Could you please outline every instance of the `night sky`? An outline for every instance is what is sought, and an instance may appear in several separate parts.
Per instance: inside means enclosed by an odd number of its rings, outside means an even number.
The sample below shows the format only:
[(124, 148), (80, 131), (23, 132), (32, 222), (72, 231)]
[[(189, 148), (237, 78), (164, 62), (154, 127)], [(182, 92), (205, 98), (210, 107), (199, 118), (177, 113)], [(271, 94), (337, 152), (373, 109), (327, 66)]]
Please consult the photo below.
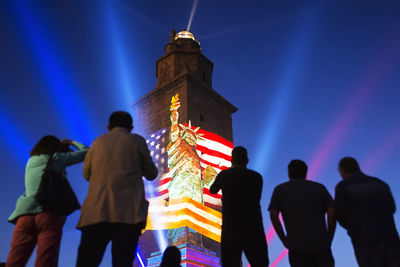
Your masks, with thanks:
[[(262, 205), (266, 232), (271, 226), (267, 210), (273, 187), (287, 180), (287, 165), (291, 159), (298, 158), (308, 162), (310, 178), (323, 183), (332, 194), (335, 186), (340, 180), (336, 165), (342, 156), (352, 156), (359, 160), (362, 169), (368, 174), (382, 178), (390, 185), (398, 207), (400, 206), (400, 107), (400, 1), (279, 1), (199, 0), (189, 29), (201, 43), (203, 53), (214, 63), (213, 88), (240, 109), (233, 116), (234, 144), (248, 147), (250, 162), (249, 167), (261, 173), (264, 178)], [(0, 190), (0, 261), (6, 260), (14, 226), (6, 221), (13, 210), (17, 199), (24, 191), (24, 167), (31, 148), (43, 135), (50, 134), (83, 142), (89, 145), (96, 136), (105, 133), (109, 114), (115, 110), (130, 110), (129, 105), (136, 99), (153, 89), (156, 83), (155, 62), (162, 54), (172, 29), (179, 31), (187, 28), (193, 4), (192, 0), (147, 1), (105, 0), (90, 1), (72, 0), (65, 1), (39, 0), (3, 0), (0, 5), (0, 140), (2, 183)], [(60, 254), (60, 267), (74, 265), (80, 234), (75, 228), (80, 213), (76, 212), (67, 219)], [(350, 239), (339, 225), (332, 245), (337, 267), (351, 267), (356, 266)], [(87, 189), (79, 164), (68, 169), (69, 179), (80, 200), (84, 199)], [(269, 245), (271, 263), (275, 261), (284, 249), (276, 236)], [(109, 248), (101, 266), (111, 266)], [(285, 257), (276, 267), (290, 266)], [(398, 211), (395, 216), (397, 228), (400, 229), (400, 216)], [(33, 256), (28, 265), (33, 266)]]

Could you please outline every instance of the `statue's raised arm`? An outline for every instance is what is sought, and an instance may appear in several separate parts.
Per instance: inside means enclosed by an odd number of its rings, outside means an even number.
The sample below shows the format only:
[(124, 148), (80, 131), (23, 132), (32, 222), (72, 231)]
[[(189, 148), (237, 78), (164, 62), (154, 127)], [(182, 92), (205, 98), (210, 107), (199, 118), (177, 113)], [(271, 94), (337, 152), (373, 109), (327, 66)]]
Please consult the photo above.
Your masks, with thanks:
[(176, 95), (172, 97), (171, 102), (170, 110), (171, 112), (170, 118), (171, 122), (170, 137), (170, 143), (174, 143), (180, 136), (179, 129), (179, 124), (178, 119), (179, 121), (179, 115), (178, 110), (180, 106), (179, 94), (176, 94)]

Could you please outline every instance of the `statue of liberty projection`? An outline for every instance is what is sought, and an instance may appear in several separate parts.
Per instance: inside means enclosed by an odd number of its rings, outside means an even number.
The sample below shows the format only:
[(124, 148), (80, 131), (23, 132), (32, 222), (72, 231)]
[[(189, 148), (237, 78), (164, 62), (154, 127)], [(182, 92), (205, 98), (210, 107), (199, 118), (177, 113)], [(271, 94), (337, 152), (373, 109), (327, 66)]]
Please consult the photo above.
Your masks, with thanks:
[(203, 204), (203, 188), (205, 183), (208, 184), (215, 180), (216, 172), (210, 165), (202, 171), (200, 163), (200, 158), (196, 150), (197, 144), (197, 140), (201, 139), (201, 134), (198, 134), (199, 126), (195, 129), (191, 129), (191, 123), (189, 120), (189, 128), (178, 122), (179, 116), (178, 110), (180, 106), (179, 94), (177, 94), (172, 97), (170, 109), (171, 113), (170, 118), (171, 122), (170, 133), (170, 141), (167, 147), (168, 159), (168, 165), (171, 176), (171, 181), (168, 188), (170, 199), (175, 198), (188, 197), (198, 202)]

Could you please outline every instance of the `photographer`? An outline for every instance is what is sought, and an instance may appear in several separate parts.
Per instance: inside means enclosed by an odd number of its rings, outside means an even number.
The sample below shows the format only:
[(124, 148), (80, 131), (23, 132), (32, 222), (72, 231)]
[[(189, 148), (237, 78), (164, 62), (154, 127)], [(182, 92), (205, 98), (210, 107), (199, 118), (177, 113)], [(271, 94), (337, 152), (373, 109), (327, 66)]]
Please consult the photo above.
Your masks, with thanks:
[[(87, 150), (86, 146), (78, 142), (65, 139), (61, 141), (54, 136), (48, 135), (40, 139), (30, 152), (30, 158), (26, 164), (25, 179), (25, 193), (19, 197), (16, 204), (16, 208), (8, 220), (15, 225), (11, 246), (6, 265), (9, 267), (21, 266), (25, 266), (34, 248), (37, 244), (37, 254), (35, 266), (47, 266), (52, 267), (57, 265), (59, 251), (62, 234), (62, 229), (66, 218), (55, 214), (45, 209), (37, 201), (35, 197), (37, 193), (42, 180), (43, 174), (48, 164), (51, 159), (51, 167), (55, 172), (64, 173), (66, 167), (75, 164), (82, 162), (86, 154)], [(73, 151), (69, 149), (70, 144), (79, 150)]]

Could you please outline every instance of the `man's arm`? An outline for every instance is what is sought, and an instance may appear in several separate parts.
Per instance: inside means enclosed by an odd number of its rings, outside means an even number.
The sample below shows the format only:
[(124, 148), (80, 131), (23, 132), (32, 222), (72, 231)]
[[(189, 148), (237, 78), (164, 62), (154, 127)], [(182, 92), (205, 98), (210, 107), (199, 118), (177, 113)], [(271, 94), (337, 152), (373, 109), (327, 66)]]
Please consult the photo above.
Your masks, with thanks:
[(210, 193), (213, 194), (217, 194), (222, 187), (222, 177), (221, 173), (219, 173), (213, 183), (210, 188)]
[(279, 218), (279, 211), (277, 210), (272, 209), (271, 211), (270, 209), (270, 218), (276, 233), (283, 244), (286, 248), (288, 248), (288, 244), (287, 237), (284, 232), (282, 225)]
[(336, 221), (335, 214), (335, 210), (333, 207), (329, 207), (327, 210), (327, 220), (328, 234), (330, 242), (332, 242), (335, 233), (336, 227)]
[(336, 220), (338, 221), (341, 226), (347, 229), (346, 214), (346, 206), (345, 193), (344, 189), (343, 184), (339, 183), (336, 187), (335, 189), (335, 193), (334, 206)]

